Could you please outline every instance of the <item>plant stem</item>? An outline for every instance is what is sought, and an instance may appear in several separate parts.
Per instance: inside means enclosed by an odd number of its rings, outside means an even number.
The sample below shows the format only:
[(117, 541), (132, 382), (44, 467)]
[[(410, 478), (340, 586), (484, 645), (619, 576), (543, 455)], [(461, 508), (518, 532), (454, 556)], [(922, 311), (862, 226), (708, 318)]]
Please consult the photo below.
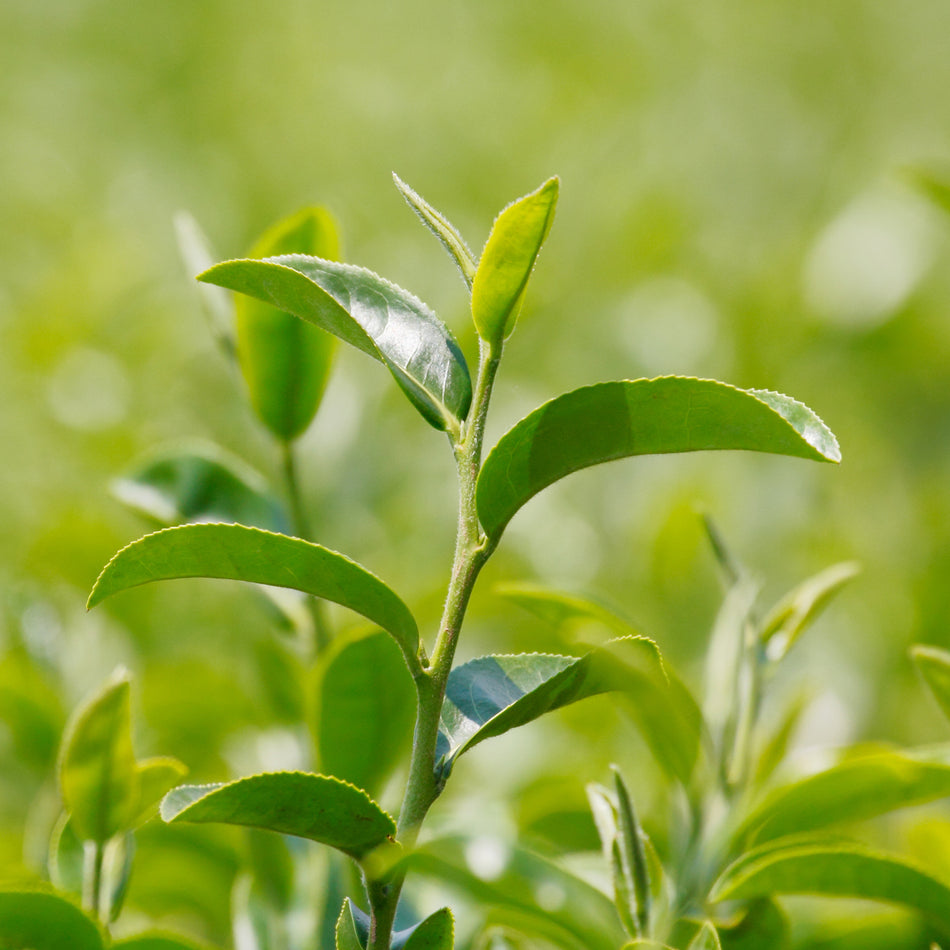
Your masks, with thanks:
[(87, 841), (84, 848), (83, 887), (83, 904), (96, 918), (100, 918), (100, 907), (102, 890), (104, 855), (104, 843)]
[[(488, 407), (501, 355), (501, 346), (493, 347), (481, 341), (479, 370), (469, 415), (454, 446), (458, 473), (459, 507), (455, 550), (442, 618), (430, 663), (426, 663), (424, 649), (420, 648), (420, 670), (415, 676), (418, 706), (407, 784), (397, 827), (398, 840), (407, 851), (414, 846), (421, 826), (431, 806), (441, 792), (443, 781), (436, 774), (435, 756), (442, 705), (465, 613), (478, 575), (494, 548), (481, 530), (476, 509), (476, 484), (481, 465), (483, 436)], [(406, 873), (404, 867), (400, 867), (383, 880), (367, 880), (372, 922), (368, 950), (389, 950), (393, 920)]]

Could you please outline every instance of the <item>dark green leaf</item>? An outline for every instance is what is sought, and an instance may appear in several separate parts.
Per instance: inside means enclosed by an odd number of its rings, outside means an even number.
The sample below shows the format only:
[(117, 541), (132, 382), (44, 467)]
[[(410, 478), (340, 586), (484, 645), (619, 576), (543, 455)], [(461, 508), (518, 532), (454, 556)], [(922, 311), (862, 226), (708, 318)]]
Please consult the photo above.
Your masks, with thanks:
[(471, 289), (477, 266), (474, 256), (459, 232), (447, 219), (397, 176), (394, 172), (393, 179), (400, 193), (426, 226), (440, 241), (456, 263), (467, 285)]
[(7, 950), (103, 950), (106, 944), (105, 936), (97, 924), (73, 903), (64, 897), (48, 891), (32, 889), (8, 889), (0, 891), (0, 946)]
[(200, 275), (201, 280), (236, 290), (271, 304), (329, 332), (384, 363), (421, 414), (436, 428), (456, 430), (467, 414), (472, 394), (468, 367), (454, 338), (432, 311), (411, 294), (363, 268), (300, 255), (284, 255), (265, 261), (239, 260), (221, 263)]
[[(291, 441), (303, 433), (314, 417), (328, 382), (337, 339), (319, 327), (306, 323), (281, 308), (251, 296), (241, 295), (236, 300), (237, 354), (253, 406), (259, 417), (274, 436), (283, 441)], [(304, 254), (335, 261), (340, 257), (336, 224), (326, 209), (315, 207), (304, 209), (270, 228), (257, 242), (248, 256), (252, 258), (266, 258), (287, 254)]]
[(323, 771), (353, 783), (373, 795), (379, 794), (385, 781), (409, 748), (415, 716), (416, 695), (404, 658), (389, 636), (379, 631), (361, 632), (347, 638), (338, 638), (321, 657), (317, 677), (314, 730), (320, 766)]
[(114, 482), (112, 488), (114, 495), (128, 507), (163, 527), (189, 522), (235, 522), (274, 531), (288, 531), (289, 521), (282, 504), (269, 490), (265, 479), (238, 459), (211, 444), (193, 444), (170, 447), (153, 454)]
[(476, 328), (481, 337), (492, 344), (499, 343), (513, 332), (527, 284), (541, 248), (552, 224), (559, 190), (559, 179), (551, 178), (535, 191), (508, 205), (496, 218), (480, 259), (472, 287), (472, 312)]
[(811, 832), (837, 824), (868, 819), (893, 810), (950, 796), (950, 754), (944, 751), (914, 755), (893, 752), (877, 753), (847, 760), (831, 768), (773, 792), (744, 820), (736, 838), (758, 844), (789, 835)]
[(605, 383), (573, 391), (548, 402), (519, 422), (499, 441), (486, 460), (478, 480), (477, 510), (488, 537), (497, 541), (511, 517), (537, 492), (568, 474), (602, 462), (636, 455), (720, 449), (744, 449), (826, 461), (840, 461), (840, 453), (834, 436), (813, 412), (789, 397), (763, 391), (743, 391), (717, 381), (678, 377)]
[(764, 849), (761, 855), (751, 852), (726, 869), (714, 886), (710, 898), (713, 902), (782, 894), (809, 894), (818, 896), (858, 898), (905, 905), (927, 917), (935, 924), (945, 926), (950, 919), (950, 887), (928, 873), (896, 857), (855, 848), (837, 847), (818, 844)]
[(240, 525), (196, 524), (162, 530), (139, 539), (118, 552), (102, 571), (90, 595), (87, 607), (91, 608), (115, 593), (156, 580), (196, 577), (222, 578), (290, 588), (330, 600), (356, 611), (386, 629), (397, 641), (410, 662), (414, 661), (418, 642), (418, 628), (407, 607), (390, 588), (359, 565), (342, 555), (309, 542)]
[(64, 802), (71, 815), (73, 827), (80, 838), (101, 843), (131, 826), (136, 817), (139, 804), (139, 773), (132, 747), (130, 697), (130, 682), (126, 674), (120, 673), (109, 681), (100, 693), (74, 714), (66, 730), (60, 764), (60, 780)]
[(844, 562), (830, 567), (807, 580), (789, 592), (776, 604), (762, 623), (760, 637), (770, 659), (776, 661), (784, 657), (802, 632), (810, 625), (825, 606), (846, 584), (860, 573), (860, 565), (854, 562)]
[(165, 822), (222, 823), (251, 826), (310, 839), (336, 848), (358, 859), (396, 834), (394, 822), (365, 792), (335, 778), (300, 772), (279, 772), (252, 776), (226, 784), (179, 787), (168, 794), (162, 803), (161, 814)]
[(945, 715), (950, 719), (950, 652), (936, 647), (921, 644), (911, 647), (911, 656), (918, 669)]

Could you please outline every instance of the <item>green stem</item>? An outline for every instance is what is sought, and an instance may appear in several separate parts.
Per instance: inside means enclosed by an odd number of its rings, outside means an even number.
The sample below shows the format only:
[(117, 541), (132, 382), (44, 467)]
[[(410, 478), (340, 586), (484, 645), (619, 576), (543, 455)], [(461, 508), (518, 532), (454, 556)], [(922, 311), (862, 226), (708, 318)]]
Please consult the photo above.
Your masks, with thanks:
[(100, 910), (103, 876), (104, 854), (104, 843), (87, 841), (84, 848), (83, 887), (83, 904), (96, 918), (100, 918)]
[[(441, 792), (443, 782), (436, 774), (435, 756), (442, 705), (462, 625), (471, 594), (478, 576), (493, 549), (481, 530), (477, 515), (475, 490), (481, 463), (483, 436), (488, 407), (502, 349), (481, 342), (479, 370), (469, 415), (454, 446), (458, 473), (459, 507), (455, 550), (445, 604), (431, 660), (426, 662), (424, 649), (420, 647), (420, 667), (414, 678), (417, 691), (417, 716), (406, 789), (397, 827), (398, 840), (408, 851), (414, 846), (420, 828), (431, 806)], [(390, 950), (392, 924), (405, 876), (405, 869), (400, 867), (384, 879), (367, 881), (372, 921), (368, 950)]]

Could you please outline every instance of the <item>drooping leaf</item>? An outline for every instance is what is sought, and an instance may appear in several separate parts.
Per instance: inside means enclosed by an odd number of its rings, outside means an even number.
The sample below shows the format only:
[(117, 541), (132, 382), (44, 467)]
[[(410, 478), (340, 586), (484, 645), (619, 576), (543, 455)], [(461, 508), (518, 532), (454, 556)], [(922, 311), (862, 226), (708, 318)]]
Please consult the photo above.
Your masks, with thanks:
[(950, 652), (933, 646), (919, 644), (911, 647), (911, 656), (919, 672), (927, 684), (944, 714), (950, 719)]
[[(493, 922), (507, 924), (526, 934), (535, 934), (571, 950), (614, 950), (624, 942), (625, 935), (610, 899), (585, 881), (543, 858), (499, 840), (490, 838), (448, 838), (425, 843), (405, 858), (408, 868), (456, 889), (490, 909)], [(537, 894), (545, 894), (545, 907), (539, 907)]]
[(688, 950), (722, 950), (718, 932), (714, 924), (710, 921), (706, 921), (689, 945)]
[(191, 577), (221, 578), (291, 588), (341, 604), (365, 616), (392, 634), (409, 659), (414, 658), (418, 643), (418, 628), (409, 610), (399, 597), (379, 579), (345, 556), (309, 542), (240, 525), (196, 524), (162, 530), (146, 536), (120, 550), (102, 571), (90, 595), (87, 606), (91, 608), (113, 594), (151, 581)]
[(75, 713), (66, 729), (60, 763), (60, 781), (64, 802), (71, 816), (73, 826), (80, 839), (103, 843), (114, 835), (130, 828), (135, 819), (139, 804), (139, 773), (132, 746), (130, 694), (130, 681), (127, 674), (120, 672), (111, 679), (95, 697)]
[(665, 377), (656, 379), (605, 383), (576, 390), (551, 400), (520, 421), (504, 435), (486, 459), (477, 484), (477, 507), (480, 521), (490, 539), (498, 539), (512, 516), (535, 494), (565, 475), (602, 462), (638, 455), (706, 450), (744, 449), (825, 461), (840, 461), (840, 451), (832, 433), (811, 410), (787, 396), (759, 390), (743, 391), (721, 382), (681, 377)]
[(384, 363), (421, 414), (436, 428), (454, 430), (467, 415), (472, 395), (470, 373), (455, 339), (435, 314), (415, 296), (365, 269), (302, 255), (283, 255), (264, 261), (239, 260), (220, 263), (199, 276), (200, 280), (224, 286), (256, 298), (307, 321), (327, 331)]
[[(307, 429), (317, 410), (328, 382), (337, 341), (334, 336), (265, 301), (242, 294), (235, 299), (237, 352), (252, 404), (260, 419), (275, 437), (284, 441), (294, 440)], [(272, 226), (257, 241), (248, 256), (252, 258), (265, 258), (288, 254), (306, 254), (333, 261), (339, 260), (340, 250), (336, 224), (324, 208), (312, 207), (304, 209)]]
[(166, 822), (221, 823), (251, 826), (310, 839), (336, 848), (358, 859), (395, 835), (395, 823), (365, 792), (339, 779), (302, 772), (278, 772), (257, 775), (224, 784), (179, 787), (168, 794), (162, 802), (161, 815)]
[(818, 896), (855, 898), (904, 905), (918, 912), (938, 926), (946, 927), (950, 917), (950, 887), (929, 873), (897, 857), (857, 848), (817, 844), (764, 849), (760, 857), (753, 851), (726, 869), (714, 886), (710, 898), (712, 902), (784, 894), (806, 894)]
[(184, 778), (188, 771), (187, 767), (180, 761), (172, 757), (154, 757), (138, 762), (139, 790), (138, 810), (131, 827), (135, 828), (157, 815), (160, 803), (163, 797)]
[(36, 889), (2, 889), (0, 893), (0, 946), (7, 950), (102, 950), (106, 945), (106, 938), (99, 926), (70, 900), (63, 896), (49, 891)]
[(200, 943), (190, 938), (164, 931), (149, 931), (140, 934), (113, 942), (110, 946), (116, 950), (213, 950), (208, 944)]
[(393, 178), (397, 188), (409, 205), (428, 229), (438, 238), (455, 262), (467, 286), (471, 289), (477, 268), (477, 264), (471, 251), (457, 229), (438, 211), (394, 173)]
[(482, 253), (472, 287), (472, 314), (479, 336), (495, 345), (510, 336), (517, 320), (527, 284), (541, 248), (553, 222), (560, 181), (554, 176), (533, 192), (508, 205), (497, 217)]
[(265, 479), (239, 459), (210, 443), (193, 443), (171, 446), (152, 454), (114, 482), (112, 492), (124, 504), (163, 528), (187, 522), (234, 522), (273, 531), (288, 531), (289, 520), (282, 504), (269, 490)]
[(516, 604), (555, 627), (559, 627), (571, 621), (596, 621), (622, 637), (637, 632), (631, 623), (612, 610), (592, 600), (530, 583), (506, 583), (495, 586), (494, 592), (509, 601)]
[(344, 902), (336, 924), (335, 935), (335, 950), (365, 950), (369, 931), (368, 917), (347, 897)]
[(338, 638), (321, 657), (317, 673), (314, 731), (320, 767), (325, 772), (353, 783), (373, 795), (378, 794), (393, 768), (401, 761), (411, 742), (415, 711), (416, 695), (404, 658), (389, 636), (376, 630), (360, 632), (347, 638)]
[(854, 562), (844, 562), (832, 566), (807, 580), (786, 594), (773, 608), (762, 623), (760, 639), (770, 659), (776, 661), (784, 657), (800, 635), (834, 596), (851, 580), (860, 573), (860, 565)]
[(912, 754), (893, 752), (876, 753), (846, 760), (826, 770), (774, 791), (745, 818), (736, 839), (756, 844), (790, 835), (812, 832), (838, 824), (869, 819), (897, 809), (940, 799), (950, 796), (950, 753), (943, 751)]

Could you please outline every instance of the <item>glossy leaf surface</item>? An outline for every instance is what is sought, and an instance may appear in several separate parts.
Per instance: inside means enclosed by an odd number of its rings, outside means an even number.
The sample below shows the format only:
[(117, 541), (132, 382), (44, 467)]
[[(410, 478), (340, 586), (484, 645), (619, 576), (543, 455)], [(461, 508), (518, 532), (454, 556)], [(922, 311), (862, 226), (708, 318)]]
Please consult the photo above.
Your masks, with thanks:
[(339, 779), (302, 772), (278, 772), (261, 774), (220, 785), (181, 786), (168, 794), (161, 805), (161, 815), (166, 822), (221, 823), (251, 826), (309, 839), (334, 847), (357, 859), (395, 834), (395, 823), (365, 792)]
[(939, 648), (926, 645), (915, 645), (911, 650), (911, 656), (919, 671), (945, 715), (950, 719), (950, 652)]
[(496, 218), (480, 259), (472, 288), (472, 314), (478, 334), (488, 342), (497, 343), (509, 336), (514, 328), (527, 284), (541, 248), (553, 222), (559, 187), (559, 179), (551, 178), (535, 191), (511, 203)]
[(88, 607), (92, 607), (113, 594), (151, 581), (193, 577), (223, 578), (290, 588), (338, 603), (360, 613), (389, 632), (409, 655), (414, 656), (418, 643), (418, 628), (407, 607), (391, 589), (364, 568), (342, 555), (306, 541), (240, 525), (196, 524), (162, 530), (146, 536), (120, 550), (104, 568), (89, 597)]
[(466, 415), (473, 395), (468, 367), (454, 338), (432, 311), (416, 297), (366, 269), (301, 255), (283, 255), (264, 261), (240, 260), (221, 263), (201, 274), (199, 279), (245, 293), (320, 327), (384, 363), (421, 414), (436, 428), (455, 428)]
[(393, 178), (397, 188), (407, 202), (423, 223), (439, 240), (456, 263), (463, 278), (470, 289), (476, 273), (477, 264), (471, 251), (459, 232), (447, 219), (393, 172)]
[(102, 691), (76, 713), (67, 727), (60, 764), (60, 781), (64, 802), (71, 816), (72, 825), (80, 839), (102, 843), (132, 825), (137, 814), (139, 801), (139, 772), (132, 746), (130, 694), (130, 682), (126, 674), (122, 674), (109, 681)]
[(740, 859), (727, 869), (714, 886), (710, 898), (713, 902), (782, 894), (809, 894), (819, 896), (860, 898), (904, 905), (922, 914), (936, 924), (945, 926), (950, 917), (950, 887), (926, 872), (893, 856), (852, 848), (817, 845), (781, 848), (766, 848), (760, 856), (754, 851)]
[(800, 635), (834, 596), (850, 581), (860, 573), (860, 566), (854, 562), (844, 562), (830, 567), (807, 580), (784, 596), (768, 614), (762, 624), (760, 637), (770, 659), (779, 660), (784, 657)]
[(320, 660), (317, 674), (314, 731), (321, 770), (363, 788), (372, 796), (380, 793), (382, 785), (409, 749), (415, 717), (416, 694), (404, 658), (390, 637), (379, 631), (360, 632), (354, 636), (336, 639)]
[(794, 456), (821, 461), (840, 461), (840, 452), (834, 436), (811, 410), (789, 397), (763, 391), (743, 391), (718, 381), (679, 377), (663, 377), (658, 379), (612, 382), (582, 388), (556, 398), (528, 415), (506, 433), (487, 457), (478, 480), (477, 509), (483, 527), (490, 539), (498, 539), (512, 516), (536, 493), (568, 474), (599, 463), (637, 455), (708, 450), (742, 449)]
[[(265, 301), (245, 295), (236, 297), (236, 334), (238, 358), (252, 404), (260, 419), (276, 438), (286, 441), (293, 440), (304, 432), (314, 417), (328, 382), (337, 341), (334, 336)], [(270, 228), (255, 244), (248, 256), (254, 259), (286, 254), (304, 254), (335, 261), (341, 255), (335, 222), (324, 208), (313, 207), (304, 209)]]
[(895, 752), (874, 754), (847, 760), (831, 768), (771, 793), (744, 821), (739, 835), (750, 842), (765, 842), (789, 835), (811, 832), (837, 824), (868, 819), (893, 810), (950, 796), (950, 753), (945, 751), (914, 756)]
[(162, 527), (167, 527), (187, 522), (234, 522), (273, 531), (288, 531), (289, 521), (282, 504), (269, 490), (264, 478), (241, 461), (215, 446), (209, 444), (170, 448), (154, 454), (115, 481), (112, 486), (113, 494), (128, 507)]
[(99, 926), (72, 902), (64, 897), (47, 891), (35, 889), (0, 890), (0, 947), (11, 950), (102, 950), (106, 945), (105, 937)]

